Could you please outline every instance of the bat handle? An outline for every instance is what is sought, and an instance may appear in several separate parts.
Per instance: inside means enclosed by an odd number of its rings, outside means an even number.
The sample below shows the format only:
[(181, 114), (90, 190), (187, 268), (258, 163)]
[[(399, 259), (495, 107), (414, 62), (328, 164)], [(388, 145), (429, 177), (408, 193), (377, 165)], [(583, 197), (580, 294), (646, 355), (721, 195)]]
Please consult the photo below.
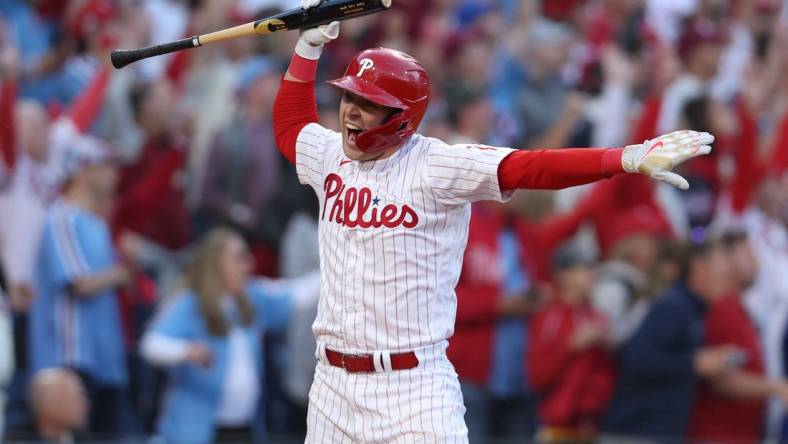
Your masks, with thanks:
[(185, 49), (201, 46), (199, 38), (195, 37), (186, 38), (172, 42), (147, 47), (138, 49), (128, 50), (116, 50), (111, 52), (111, 63), (117, 70), (129, 64), (145, 58), (166, 54)]

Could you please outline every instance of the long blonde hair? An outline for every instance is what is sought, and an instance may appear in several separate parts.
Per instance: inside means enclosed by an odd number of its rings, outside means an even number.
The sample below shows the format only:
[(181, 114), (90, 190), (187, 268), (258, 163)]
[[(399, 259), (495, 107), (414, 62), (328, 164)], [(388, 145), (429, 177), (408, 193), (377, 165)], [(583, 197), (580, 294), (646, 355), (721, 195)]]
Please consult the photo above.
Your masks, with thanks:
[[(229, 243), (234, 240), (242, 240), (241, 236), (234, 231), (226, 228), (214, 228), (205, 235), (198, 245), (184, 276), (184, 285), (195, 293), (197, 298), (199, 310), (209, 332), (216, 336), (225, 336), (229, 330), (228, 322), (220, 304), (220, 300), (226, 292), (221, 266), (221, 260)], [(250, 325), (253, 321), (253, 312), (251, 304), (247, 295), (243, 293), (236, 296), (241, 323), (246, 326)]]

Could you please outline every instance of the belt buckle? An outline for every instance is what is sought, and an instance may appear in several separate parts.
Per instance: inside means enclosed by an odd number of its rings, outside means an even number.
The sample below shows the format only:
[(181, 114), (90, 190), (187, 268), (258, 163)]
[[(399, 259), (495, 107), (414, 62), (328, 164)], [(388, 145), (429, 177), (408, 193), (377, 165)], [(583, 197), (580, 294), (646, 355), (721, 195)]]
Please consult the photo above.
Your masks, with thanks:
[(341, 356), (341, 364), (343, 369), (348, 372), (353, 373), (369, 373), (369, 371), (365, 369), (355, 367), (352, 362), (346, 362), (346, 358), (352, 359), (357, 358), (365, 358), (369, 359), (369, 355), (363, 354), (346, 354), (342, 353)]

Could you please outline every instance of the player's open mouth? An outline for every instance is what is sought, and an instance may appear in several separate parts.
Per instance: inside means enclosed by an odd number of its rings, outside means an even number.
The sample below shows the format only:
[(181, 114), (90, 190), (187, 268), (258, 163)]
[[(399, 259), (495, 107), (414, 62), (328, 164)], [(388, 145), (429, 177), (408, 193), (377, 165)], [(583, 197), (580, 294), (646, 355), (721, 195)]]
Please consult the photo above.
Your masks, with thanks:
[(364, 130), (360, 127), (352, 123), (346, 123), (345, 128), (347, 132), (347, 140), (350, 142), (355, 144), (356, 137)]

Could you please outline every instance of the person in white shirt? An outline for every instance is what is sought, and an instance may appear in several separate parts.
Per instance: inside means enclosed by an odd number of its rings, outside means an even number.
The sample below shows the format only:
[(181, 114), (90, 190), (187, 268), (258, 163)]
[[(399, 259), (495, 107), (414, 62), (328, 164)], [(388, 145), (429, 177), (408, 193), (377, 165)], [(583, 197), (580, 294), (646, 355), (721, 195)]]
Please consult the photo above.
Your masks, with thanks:
[[(10, 309), (7, 303), (5, 294), (0, 287), (0, 412), (5, 412), (6, 396), (6, 389), (12, 378), (15, 365), (13, 334)], [(0, 414), (0, 442), (2, 442), (4, 434), (4, 414)]]
[(22, 101), (15, 106), (18, 158), (12, 170), (8, 172), (7, 185), (0, 193), (2, 197), (2, 214), (8, 215), (0, 229), (0, 259), (7, 274), (10, 302), (15, 311), (25, 311), (33, 296), (32, 285), (32, 275), (47, 206), (56, 197), (59, 178), (52, 162), (48, 161), (50, 150), (50, 122), (45, 110), (39, 104), (29, 101)]

